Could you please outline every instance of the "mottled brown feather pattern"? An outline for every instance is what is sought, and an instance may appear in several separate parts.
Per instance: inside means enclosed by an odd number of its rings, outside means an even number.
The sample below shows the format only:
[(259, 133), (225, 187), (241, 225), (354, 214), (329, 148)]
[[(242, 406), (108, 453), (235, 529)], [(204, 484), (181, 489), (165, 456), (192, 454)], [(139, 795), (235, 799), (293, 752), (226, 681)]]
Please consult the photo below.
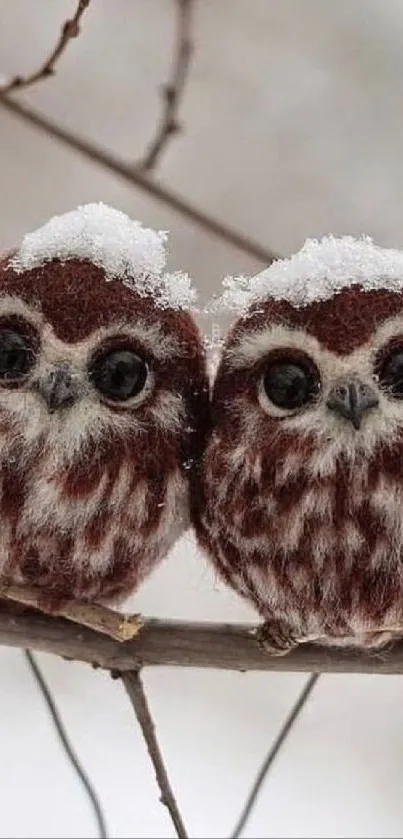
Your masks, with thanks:
[[(264, 619), (280, 625), (292, 637), (321, 636), (325, 643), (350, 643), (364, 646), (381, 645), (393, 637), (386, 632), (372, 637), (365, 633), (403, 623), (403, 505), (403, 402), (392, 405), (384, 393), (379, 407), (355, 432), (345, 419), (337, 420), (325, 406), (325, 391), (305, 415), (303, 409), (295, 415), (272, 415), (259, 403), (259, 385), (268, 357), (264, 350), (265, 331), (281, 326), (294, 336), (289, 352), (299, 353), (300, 335), (310, 335), (318, 342), (314, 362), (321, 370), (323, 350), (330, 354), (337, 379), (338, 369), (355, 374), (359, 350), (368, 366), (373, 363), (376, 332), (403, 312), (403, 294), (386, 291), (365, 292), (354, 284), (327, 300), (296, 308), (286, 301), (269, 299), (256, 304), (237, 322), (227, 338), (215, 381), (212, 402), (212, 424), (203, 459), (195, 479), (192, 514), (200, 544), (211, 557), (220, 576), (256, 607)], [(238, 352), (246, 337), (262, 335), (257, 352), (248, 359)], [(403, 322), (396, 327), (402, 345)]]
[(5, 299), (5, 311), (0, 310), (0, 326), (6, 323), (8, 301), (27, 307), (19, 318), (30, 329), (36, 330), (38, 365), (51, 364), (54, 357), (74, 356), (81, 371), (101, 346), (119, 346), (130, 341), (146, 360), (153, 377), (152, 391), (142, 402), (129, 408), (118, 404), (97, 405), (93, 394), (88, 416), (85, 393), (82, 408), (66, 408), (62, 414), (47, 415), (29, 379), (18, 388), (0, 387), (0, 514), (2, 525), (0, 541), (0, 577), (41, 586), (47, 599), (55, 603), (67, 597), (105, 601), (120, 600), (129, 595), (167, 552), (188, 523), (189, 476), (202, 450), (208, 415), (208, 391), (201, 337), (192, 316), (187, 311), (159, 307), (151, 296), (142, 296), (120, 281), (106, 281), (103, 271), (87, 261), (49, 262), (38, 268), (17, 275), (4, 259), (0, 266), (0, 308)]

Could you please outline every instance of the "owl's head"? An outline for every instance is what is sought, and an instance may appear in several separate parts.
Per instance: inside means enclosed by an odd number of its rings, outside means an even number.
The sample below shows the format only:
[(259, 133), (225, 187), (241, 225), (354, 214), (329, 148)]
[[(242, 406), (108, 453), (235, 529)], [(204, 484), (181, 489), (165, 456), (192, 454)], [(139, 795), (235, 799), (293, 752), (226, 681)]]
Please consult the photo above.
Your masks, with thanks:
[(300, 252), (290, 259), (279, 261), (250, 281), (228, 282), (223, 301), (242, 310), (226, 342), (215, 384), (213, 407), (216, 428), (225, 426), (230, 437), (247, 440), (254, 450), (264, 450), (273, 440), (286, 439), (288, 453), (311, 442), (317, 454), (316, 469), (325, 475), (340, 454), (354, 461), (358, 455), (371, 456), (381, 444), (390, 448), (398, 441), (403, 442), (403, 252), (376, 247), (371, 240), (327, 237), (321, 241), (308, 240)]
[(150, 435), (181, 439), (186, 457), (186, 440), (197, 437), (206, 399), (205, 363), (199, 331), (189, 310), (194, 295), (186, 275), (169, 275), (163, 272), (165, 264), (164, 234), (145, 229), (119, 212), (103, 205), (87, 205), (55, 219), (23, 240), (20, 247), (0, 263), (0, 424), (7, 424), (27, 442), (44, 438), (67, 458), (76, 456), (89, 440), (96, 441), (113, 433), (135, 441), (140, 453)]

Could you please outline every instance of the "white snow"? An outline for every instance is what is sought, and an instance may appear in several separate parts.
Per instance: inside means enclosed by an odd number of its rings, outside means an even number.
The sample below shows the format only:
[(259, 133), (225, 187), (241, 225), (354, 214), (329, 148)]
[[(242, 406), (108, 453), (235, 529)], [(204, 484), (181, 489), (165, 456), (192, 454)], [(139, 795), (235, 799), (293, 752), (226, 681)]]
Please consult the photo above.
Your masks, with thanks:
[(10, 261), (10, 267), (19, 273), (39, 267), (48, 261), (58, 259), (64, 262), (71, 259), (88, 260), (104, 270), (107, 281), (119, 279), (136, 290), (140, 295), (152, 295), (161, 307), (187, 308), (194, 302), (196, 295), (188, 275), (183, 273), (165, 274), (167, 233), (146, 228), (138, 221), (132, 220), (125, 213), (101, 203), (89, 203), (64, 214), (52, 218), (43, 226), (25, 236), (18, 250)]
[(366, 291), (381, 289), (403, 291), (403, 251), (389, 248), (383, 248), (375, 244), (370, 237), (355, 239), (351, 236), (335, 237), (330, 235), (320, 239), (307, 239), (301, 250), (289, 258), (278, 260), (254, 277), (226, 277), (223, 282), (223, 291), (219, 299), (215, 303), (215, 309), (229, 309), (240, 313), (253, 303), (266, 298), (283, 299), (298, 307), (303, 307), (311, 302), (329, 299), (336, 293), (344, 288), (356, 283)]

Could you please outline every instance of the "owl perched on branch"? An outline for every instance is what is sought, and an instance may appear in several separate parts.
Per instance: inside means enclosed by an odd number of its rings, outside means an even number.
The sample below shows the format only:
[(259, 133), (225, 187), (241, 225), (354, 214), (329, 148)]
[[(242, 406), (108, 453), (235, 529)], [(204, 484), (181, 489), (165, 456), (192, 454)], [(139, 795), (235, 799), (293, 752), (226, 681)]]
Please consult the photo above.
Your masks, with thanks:
[(300, 252), (290, 259), (278, 261), (253, 279), (227, 280), (221, 301), (239, 315), (225, 342), (212, 394), (212, 428), (197, 477), (193, 514), (200, 543), (207, 550), (222, 578), (256, 607), (266, 622), (259, 636), (271, 652), (283, 653), (302, 640), (316, 639), (325, 644), (377, 647), (389, 641), (403, 624), (403, 252), (379, 248), (368, 239), (326, 237), (322, 241), (308, 240)]
[(189, 310), (195, 295), (185, 274), (165, 274), (165, 234), (146, 229), (123, 214), (101, 204), (90, 204), (56, 218), (23, 239), (20, 248), (1, 261), (0, 274), (0, 580), (40, 586), (46, 600), (59, 604), (65, 597), (100, 602), (118, 601), (129, 595), (167, 552), (188, 524), (188, 477), (201, 450), (208, 397), (202, 340)]

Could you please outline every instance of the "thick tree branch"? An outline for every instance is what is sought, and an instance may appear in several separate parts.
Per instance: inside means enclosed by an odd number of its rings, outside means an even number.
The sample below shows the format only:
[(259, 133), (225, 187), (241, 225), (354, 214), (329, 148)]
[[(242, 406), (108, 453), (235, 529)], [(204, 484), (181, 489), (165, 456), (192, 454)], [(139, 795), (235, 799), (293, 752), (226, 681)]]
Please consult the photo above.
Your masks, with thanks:
[(139, 169), (123, 161), (108, 151), (68, 130), (63, 128), (35, 110), (0, 94), (0, 106), (46, 134), (91, 161), (99, 164), (105, 169), (120, 177), (125, 181), (148, 193), (151, 197), (169, 207), (174, 211), (207, 232), (267, 266), (278, 257), (274, 252), (199, 209), (168, 188), (156, 182)]
[(160, 800), (167, 808), (179, 839), (187, 839), (187, 834), (174, 794), (169, 779), (155, 730), (155, 726), (139, 671), (122, 672), (121, 677), (126, 689), (133, 707), (152, 761), (161, 795)]
[(65, 51), (70, 41), (78, 36), (80, 32), (80, 24), (82, 16), (90, 4), (91, 0), (78, 0), (76, 11), (72, 18), (67, 20), (62, 26), (59, 37), (51, 53), (37, 69), (31, 73), (25, 76), (16, 75), (0, 86), (0, 94), (4, 95), (30, 86), (55, 74), (57, 62)]
[(403, 674), (403, 641), (398, 641), (385, 650), (368, 652), (334, 648), (328, 649), (311, 644), (303, 644), (285, 656), (272, 657), (260, 649), (252, 626), (166, 621), (144, 618), (143, 628), (134, 639), (123, 643), (60, 618), (53, 618), (40, 614), (12, 614), (0, 608), (0, 644), (52, 653), (64, 657), (94, 664), (102, 668), (119, 672), (159, 665), (222, 669), (240, 671), (255, 670)]
[(155, 136), (145, 154), (143, 161), (138, 165), (144, 171), (149, 171), (155, 167), (162, 153), (170, 138), (181, 131), (182, 127), (178, 121), (178, 111), (185, 87), (189, 69), (193, 48), (191, 36), (191, 24), (192, 0), (175, 0), (177, 7), (177, 37), (174, 58), (172, 76), (169, 82), (162, 87), (163, 106), (160, 120)]

